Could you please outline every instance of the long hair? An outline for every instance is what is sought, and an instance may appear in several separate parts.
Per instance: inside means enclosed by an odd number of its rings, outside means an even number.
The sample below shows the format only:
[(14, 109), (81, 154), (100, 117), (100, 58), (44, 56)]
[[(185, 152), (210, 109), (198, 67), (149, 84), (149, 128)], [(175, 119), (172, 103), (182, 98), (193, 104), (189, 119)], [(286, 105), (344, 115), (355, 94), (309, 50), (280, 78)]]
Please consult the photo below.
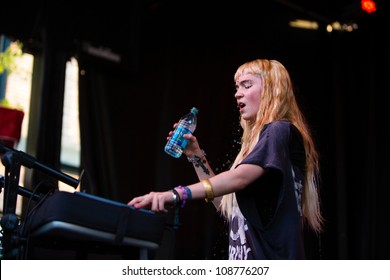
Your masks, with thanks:
[[(259, 108), (255, 121), (240, 119), (240, 124), (243, 129), (243, 133), (241, 139), (241, 148), (231, 167), (233, 169), (253, 150), (259, 138), (261, 131), (265, 125), (271, 122), (279, 120), (287, 120), (297, 127), (303, 138), (304, 146), (306, 157), (306, 169), (302, 199), (302, 205), (304, 222), (308, 224), (315, 232), (320, 232), (322, 228), (323, 218), (320, 209), (318, 190), (319, 182), (319, 165), (318, 154), (307, 123), (296, 101), (290, 75), (284, 66), (279, 62), (275, 60), (258, 59), (246, 63), (240, 66), (237, 70), (234, 76), (234, 81), (244, 74), (251, 74), (259, 76), (263, 82), (263, 86), (262, 90), (259, 94), (261, 99)], [(230, 220), (232, 213), (233, 204), (237, 203), (235, 194), (231, 193), (223, 196), (219, 209), (224, 217)]]

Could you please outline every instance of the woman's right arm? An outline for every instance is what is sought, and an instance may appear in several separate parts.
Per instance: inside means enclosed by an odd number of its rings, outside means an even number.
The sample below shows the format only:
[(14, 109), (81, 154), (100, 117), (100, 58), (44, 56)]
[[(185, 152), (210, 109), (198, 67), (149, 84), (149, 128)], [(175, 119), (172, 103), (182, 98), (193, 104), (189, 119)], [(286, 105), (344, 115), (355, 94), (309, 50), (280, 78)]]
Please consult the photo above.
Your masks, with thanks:
[[(210, 165), (206, 157), (206, 153), (200, 147), (196, 137), (192, 134), (188, 134), (184, 136), (188, 141), (188, 145), (184, 151), (184, 153), (187, 157), (188, 161), (192, 164), (197, 175), (199, 180), (200, 181), (204, 179), (208, 179), (216, 175), (215, 174)], [(222, 196), (214, 198), (213, 202), (214, 206), (218, 209)]]

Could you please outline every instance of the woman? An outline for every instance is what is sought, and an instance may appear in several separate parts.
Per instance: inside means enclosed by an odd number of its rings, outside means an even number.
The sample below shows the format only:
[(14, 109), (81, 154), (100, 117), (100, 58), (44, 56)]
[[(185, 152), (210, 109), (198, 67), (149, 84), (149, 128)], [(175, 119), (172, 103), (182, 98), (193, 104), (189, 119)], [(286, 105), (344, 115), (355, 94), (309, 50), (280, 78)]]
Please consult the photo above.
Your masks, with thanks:
[[(321, 213), (318, 193), (319, 173), (318, 155), (307, 123), (296, 101), (289, 73), (281, 63), (275, 60), (258, 59), (243, 64), (237, 70), (234, 76), (236, 91), (235, 96), (240, 113), (240, 123), (243, 129), (240, 151), (230, 169), (217, 175), (211, 169), (205, 155), (194, 135), (184, 135), (190, 141), (184, 152), (190, 162), (192, 162), (200, 182), (186, 186), (180, 186), (165, 192), (154, 192), (132, 199), (128, 204), (138, 208), (143, 207), (159, 212), (166, 212), (169, 206), (182, 206), (191, 199), (204, 199), (208, 202), (213, 202), (216, 207), (229, 222), (229, 259), (305, 259), (303, 235), (303, 227), (307, 225), (317, 233), (321, 232), (323, 220)], [(167, 139), (173, 134), (171, 130)]]

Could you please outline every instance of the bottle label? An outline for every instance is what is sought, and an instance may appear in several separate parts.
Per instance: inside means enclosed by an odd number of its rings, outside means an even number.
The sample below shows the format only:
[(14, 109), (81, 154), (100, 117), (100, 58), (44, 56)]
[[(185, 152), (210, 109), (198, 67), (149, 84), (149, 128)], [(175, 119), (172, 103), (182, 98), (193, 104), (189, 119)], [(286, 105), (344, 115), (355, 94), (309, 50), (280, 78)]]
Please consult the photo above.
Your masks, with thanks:
[(178, 145), (183, 149), (187, 146), (188, 140), (184, 138), (183, 137), (184, 134), (191, 134), (191, 131), (186, 128), (180, 125), (172, 136), (171, 142), (176, 143), (174, 144)]
[(179, 125), (174, 132), (174, 133), (171, 138), (167, 144), (165, 148), (165, 151), (169, 154), (177, 158), (181, 155), (183, 151), (186, 147), (188, 143), (188, 140), (184, 138), (183, 137), (184, 134), (191, 134), (191, 131), (181, 125)]

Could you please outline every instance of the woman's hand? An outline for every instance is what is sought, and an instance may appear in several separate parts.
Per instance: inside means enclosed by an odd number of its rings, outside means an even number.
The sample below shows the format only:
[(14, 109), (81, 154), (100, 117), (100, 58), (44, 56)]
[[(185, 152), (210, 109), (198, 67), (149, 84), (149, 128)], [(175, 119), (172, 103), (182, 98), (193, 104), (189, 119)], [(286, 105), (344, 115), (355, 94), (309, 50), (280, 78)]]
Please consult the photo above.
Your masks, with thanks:
[(168, 212), (167, 208), (166, 210), (166, 205), (173, 204), (173, 195), (171, 191), (168, 191), (164, 192), (151, 192), (142, 196), (139, 196), (132, 199), (132, 200), (127, 203), (127, 205), (133, 206), (137, 208), (144, 208), (149, 209), (155, 212)]
[[(188, 143), (186, 147), (183, 152), (187, 157), (192, 157), (196, 155), (200, 155), (203, 153), (200, 147), (196, 137), (192, 134), (184, 134), (183, 137), (188, 140)], [(168, 133), (167, 140), (168, 142), (173, 133), (175, 131), (173, 130)], [(174, 129), (175, 129), (178, 124), (179, 123), (175, 123), (173, 126)]]

